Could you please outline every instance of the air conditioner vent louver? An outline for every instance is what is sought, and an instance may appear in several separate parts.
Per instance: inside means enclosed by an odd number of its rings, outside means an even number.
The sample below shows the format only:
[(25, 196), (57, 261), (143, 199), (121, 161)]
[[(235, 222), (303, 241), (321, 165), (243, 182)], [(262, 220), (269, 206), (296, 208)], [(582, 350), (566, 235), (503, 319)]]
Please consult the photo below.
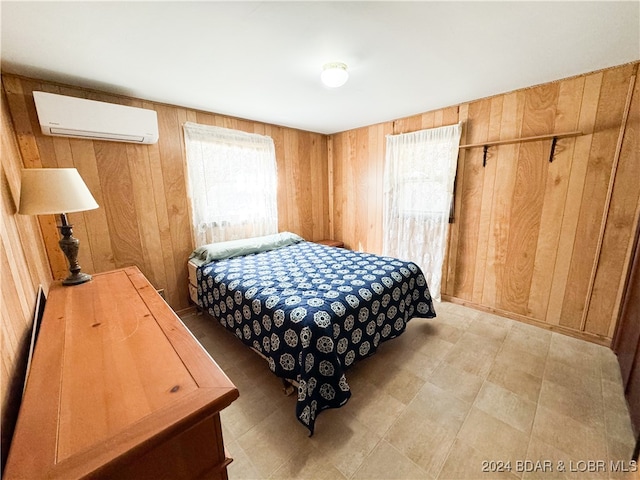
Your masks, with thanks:
[(156, 143), (158, 139), (158, 132), (157, 113), (153, 110), (95, 101), (43, 92), (35, 91), (33, 93), (42, 133), (46, 135), (146, 144)]
[(111, 133), (92, 132), (63, 129), (55, 127), (50, 127), (49, 131), (51, 135), (81, 138), (86, 138), (102, 140), (107, 140), (128, 142), (143, 143), (145, 138), (142, 136), (134, 136)]

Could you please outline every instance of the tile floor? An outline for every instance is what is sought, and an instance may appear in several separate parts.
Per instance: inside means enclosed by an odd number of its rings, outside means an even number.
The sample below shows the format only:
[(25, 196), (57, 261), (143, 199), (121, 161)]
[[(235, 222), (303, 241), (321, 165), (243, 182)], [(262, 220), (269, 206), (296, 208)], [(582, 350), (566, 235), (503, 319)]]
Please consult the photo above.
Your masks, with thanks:
[(376, 355), (360, 362), (346, 372), (353, 396), (344, 407), (320, 413), (313, 438), (295, 418), (295, 396), (283, 396), (281, 381), (268, 371), (267, 363), (206, 315), (187, 314), (182, 319), (239, 389), (241, 397), (221, 413), (226, 448), (234, 460), (229, 467), (229, 479), (489, 479), (636, 478), (636, 473), (616, 473), (615, 468), (634, 470), (630, 462), (634, 441), (616, 358), (609, 349), (517, 322), (445, 302), (436, 305), (438, 316), (434, 320), (412, 319), (405, 334), (381, 345)]

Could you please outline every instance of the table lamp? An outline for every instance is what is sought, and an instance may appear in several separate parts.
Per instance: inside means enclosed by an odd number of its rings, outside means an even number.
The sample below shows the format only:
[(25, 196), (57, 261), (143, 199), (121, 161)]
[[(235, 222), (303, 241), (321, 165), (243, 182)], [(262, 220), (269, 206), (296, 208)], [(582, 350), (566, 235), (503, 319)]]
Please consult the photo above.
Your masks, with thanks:
[(70, 275), (61, 282), (66, 286), (81, 284), (91, 280), (91, 275), (81, 272), (81, 268), (77, 261), (77, 257), (79, 249), (79, 240), (72, 236), (72, 226), (68, 223), (66, 214), (99, 208), (98, 205), (78, 172), (76, 168), (31, 168), (22, 170), (20, 201), (18, 213), (28, 215), (60, 214), (61, 223), (59, 227), (62, 236), (59, 242), (60, 247), (66, 256), (69, 264)]

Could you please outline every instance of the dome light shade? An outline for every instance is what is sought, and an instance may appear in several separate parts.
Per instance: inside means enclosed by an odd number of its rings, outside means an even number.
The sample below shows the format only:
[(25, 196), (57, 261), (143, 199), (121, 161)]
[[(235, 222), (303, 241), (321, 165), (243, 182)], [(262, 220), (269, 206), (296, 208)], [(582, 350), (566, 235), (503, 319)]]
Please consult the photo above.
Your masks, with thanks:
[(343, 63), (337, 62), (328, 63), (323, 66), (323, 70), (321, 74), (321, 79), (324, 84), (328, 87), (332, 88), (336, 88), (341, 86), (345, 84), (348, 79), (347, 65)]

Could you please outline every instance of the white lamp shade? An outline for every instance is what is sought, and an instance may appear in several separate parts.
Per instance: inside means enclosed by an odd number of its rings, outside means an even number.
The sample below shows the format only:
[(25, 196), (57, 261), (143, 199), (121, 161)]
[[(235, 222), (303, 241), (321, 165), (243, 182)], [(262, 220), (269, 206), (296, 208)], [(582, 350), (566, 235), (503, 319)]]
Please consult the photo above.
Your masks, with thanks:
[(345, 84), (348, 79), (349, 75), (347, 71), (347, 65), (339, 62), (329, 63), (323, 66), (323, 70), (321, 74), (321, 79), (324, 84), (328, 87), (332, 88), (336, 88), (341, 86)]
[(28, 215), (70, 213), (94, 209), (99, 207), (76, 168), (30, 168), (22, 170), (20, 200), (18, 213)]

